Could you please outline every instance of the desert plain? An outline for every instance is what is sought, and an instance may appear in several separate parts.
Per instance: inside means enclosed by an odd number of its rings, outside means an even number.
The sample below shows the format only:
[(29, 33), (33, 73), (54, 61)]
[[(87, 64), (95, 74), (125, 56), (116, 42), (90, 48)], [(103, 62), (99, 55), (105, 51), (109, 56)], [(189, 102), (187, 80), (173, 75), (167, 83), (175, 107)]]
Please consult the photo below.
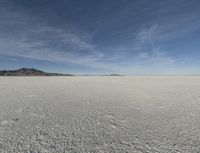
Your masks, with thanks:
[(200, 77), (196, 76), (144, 76), (140, 77), (118, 76), (69, 76), (65, 77), (0, 77), (0, 152), (5, 153), (103, 153), (200, 153)]

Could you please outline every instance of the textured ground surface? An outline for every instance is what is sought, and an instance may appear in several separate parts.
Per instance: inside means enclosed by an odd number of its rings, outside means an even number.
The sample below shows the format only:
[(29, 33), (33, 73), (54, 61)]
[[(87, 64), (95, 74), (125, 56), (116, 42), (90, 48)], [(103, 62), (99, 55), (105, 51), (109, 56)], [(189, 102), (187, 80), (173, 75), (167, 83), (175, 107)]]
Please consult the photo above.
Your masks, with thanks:
[(0, 152), (13, 153), (11, 152), (38, 153), (42, 152), (63, 153), (80, 153), (84, 152), (119, 153), (196, 153), (200, 152), (200, 77), (194, 77), (189, 77), (0, 77)]

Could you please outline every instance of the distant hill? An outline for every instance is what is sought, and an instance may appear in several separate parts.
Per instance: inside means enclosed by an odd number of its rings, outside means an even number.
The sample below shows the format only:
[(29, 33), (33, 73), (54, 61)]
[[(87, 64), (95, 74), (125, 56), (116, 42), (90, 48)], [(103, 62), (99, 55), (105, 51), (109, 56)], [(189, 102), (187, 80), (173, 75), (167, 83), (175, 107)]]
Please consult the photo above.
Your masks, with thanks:
[(127, 75), (117, 74), (109, 74), (97, 75), (89, 75), (85, 74), (87, 75), (79, 75), (82, 76), (125, 76)]
[(39, 70), (32, 68), (20, 68), (22, 69), (12, 70), (0, 70), (0, 76), (74, 76), (71, 74), (66, 74), (54, 73), (50, 73)]
[(112, 74), (109, 76), (124, 76), (126, 75), (116, 74)]

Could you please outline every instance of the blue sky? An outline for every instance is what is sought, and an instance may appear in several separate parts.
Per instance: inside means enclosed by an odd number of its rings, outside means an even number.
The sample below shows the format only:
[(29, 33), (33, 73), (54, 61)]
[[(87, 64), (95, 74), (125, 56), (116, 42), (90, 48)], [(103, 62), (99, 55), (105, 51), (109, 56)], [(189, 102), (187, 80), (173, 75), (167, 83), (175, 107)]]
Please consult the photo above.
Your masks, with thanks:
[(132, 75), (141, 75), (196, 74), (200, 74), (200, 0), (100, 0), (20, 0), (0, 0), (0, 69), (14, 69), (22, 67), (32, 67), (51, 72), (56, 72), (80, 74), (103, 74), (118, 73)]

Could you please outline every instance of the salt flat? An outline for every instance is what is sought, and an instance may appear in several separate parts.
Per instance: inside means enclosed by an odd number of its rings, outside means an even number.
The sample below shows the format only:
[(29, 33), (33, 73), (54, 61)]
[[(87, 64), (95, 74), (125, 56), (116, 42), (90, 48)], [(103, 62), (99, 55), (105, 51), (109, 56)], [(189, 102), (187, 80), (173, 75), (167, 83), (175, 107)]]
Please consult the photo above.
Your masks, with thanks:
[(38, 152), (67, 153), (99, 152), (104, 153), (167, 153), (196, 153), (200, 152), (200, 77), (194, 76), (166, 76), (161, 77), (157, 76), (147, 77), (108, 77), (0, 77), (0, 152), (4, 152), (8, 153), (15, 152), (34, 153)]

